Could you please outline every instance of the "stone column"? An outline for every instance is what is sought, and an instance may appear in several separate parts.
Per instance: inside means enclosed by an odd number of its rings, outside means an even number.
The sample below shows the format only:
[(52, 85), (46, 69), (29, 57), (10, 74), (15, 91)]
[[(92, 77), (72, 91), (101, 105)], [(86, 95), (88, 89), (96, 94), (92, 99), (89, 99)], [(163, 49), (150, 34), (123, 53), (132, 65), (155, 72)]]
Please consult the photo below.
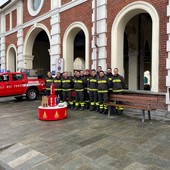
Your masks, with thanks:
[[(107, 0), (101, 0), (99, 1), (97, 0), (97, 7), (95, 9), (95, 2), (96, 0), (93, 0), (92, 3), (93, 14), (92, 15), (92, 21), (93, 25), (92, 30), (92, 34), (93, 38), (92, 43), (92, 68), (96, 69), (97, 68), (96, 61), (97, 60), (96, 56), (96, 46), (97, 44), (98, 48), (98, 65), (101, 65), (104, 71), (105, 70), (107, 69), (106, 59), (107, 57), (106, 45), (107, 47), (107, 35), (106, 37), (107, 31)], [(95, 44), (95, 36), (97, 36), (97, 41), (96, 45)], [(95, 33), (95, 26), (97, 27)], [(97, 10), (97, 12), (94, 11)], [(94, 15), (97, 14), (97, 16)], [(94, 34), (96, 33), (97, 35)], [(95, 21), (96, 19), (97, 21)], [(94, 23), (96, 22), (96, 24)]]
[(5, 70), (6, 68), (6, 55), (5, 54), (6, 50), (5, 39), (5, 35), (4, 34), (6, 30), (5, 25), (6, 27), (5, 20), (5, 16), (2, 12), (0, 20), (0, 38), (1, 36), (0, 41), (0, 59), (1, 67), (0, 68)]
[(138, 73), (138, 69), (137, 71), (138, 63), (138, 57), (136, 53), (129, 53), (129, 68), (128, 72), (129, 70), (128, 78), (129, 82), (128, 83), (128, 88), (131, 90), (137, 90), (137, 86), (138, 82), (137, 83), (138, 77), (137, 79)]
[(32, 69), (33, 67), (33, 60), (34, 56), (30, 55), (24, 55), (23, 58), (24, 58), (23, 63), (23, 68), (28, 69)]
[(1, 36), (0, 43), (1, 41), (0, 45), (1, 43), (0, 48), (0, 56), (1, 62), (0, 60), (1, 66), (0, 68), (4, 70), (6, 70), (6, 57), (5, 53), (6, 51), (5, 38), (4, 34), (1, 34)]
[(24, 67), (24, 62), (23, 59), (24, 61), (23, 56), (23, 42), (24, 44), (23, 37), (23, 30), (21, 26), (17, 33), (17, 39), (18, 37), (17, 46), (17, 69), (25, 68)]
[(167, 47), (168, 57), (166, 61), (166, 67), (168, 76), (167, 74), (166, 79), (166, 84), (167, 88), (166, 99), (166, 103), (168, 106), (168, 111), (170, 111), (170, 0), (169, 1), (169, 5), (167, 7), (167, 15), (169, 18), (169, 22), (167, 24), (167, 33), (169, 38), (167, 42)]
[(61, 49), (60, 32), (60, 19), (59, 8), (56, 8), (56, 10), (55, 8), (53, 12), (52, 10), (51, 17), (51, 22), (50, 20), (51, 26), (51, 46), (49, 52), (50, 50), (51, 62), (51, 71), (56, 71), (56, 60), (61, 57)]

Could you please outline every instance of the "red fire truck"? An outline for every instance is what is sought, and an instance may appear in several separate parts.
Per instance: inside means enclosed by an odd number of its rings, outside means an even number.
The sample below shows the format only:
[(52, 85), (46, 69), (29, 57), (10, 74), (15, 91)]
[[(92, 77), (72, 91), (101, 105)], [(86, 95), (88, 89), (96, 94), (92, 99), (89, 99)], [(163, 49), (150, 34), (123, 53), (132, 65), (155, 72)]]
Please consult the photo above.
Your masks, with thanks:
[(23, 72), (3, 72), (5, 73), (0, 73), (0, 97), (5, 97), (12, 96), (16, 98), (16, 99), (20, 99), (25, 96), (28, 100), (35, 100), (40, 92), (43, 92), (45, 89), (45, 81), (43, 78), (33, 77), (29, 77)]

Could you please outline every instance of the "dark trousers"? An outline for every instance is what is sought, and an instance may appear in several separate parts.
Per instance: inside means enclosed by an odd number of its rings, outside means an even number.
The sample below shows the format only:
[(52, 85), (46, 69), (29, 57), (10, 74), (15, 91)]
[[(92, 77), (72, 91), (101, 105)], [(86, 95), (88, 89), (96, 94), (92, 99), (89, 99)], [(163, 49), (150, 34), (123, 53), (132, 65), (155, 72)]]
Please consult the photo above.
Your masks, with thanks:
[(89, 92), (88, 94), (87, 89), (85, 89), (84, 92), (84, 99), (85, 103), (87, 103), (88, 105), (89, 101)]
[(84, 107), (84, 91), (76, 91), (75, 89), (75, 106), (78, 107), (80, 103), (81, 107)]
[(97, 91), (89, 91), (89, 97), (90, 105), (92, 106), (97, 105), (98, 100), (98, 96)]
[(72, 92), (73, 91), (62, 91), (62, 99), (63, 101), (67, 101), (67, 97), (68, 99), (69, 105), (73, 105)]
[(61, 103), (63, 101), (62, 98), (62, 90), (58, 90), (56, 91), (55, 92), (56, 96), (58, 97), (59, 96)]
[(102, 104), (105, 103), (108, 101), (108, 93), (98, 93), (98, 98), (99, 106), (101, 110), (104, 109), (102, 108), (107, 109), (107, 106)]
[(45, 95), (48, 96), (50, 95), (50, 90), (45, 90)]
[[(123, 111), (125, 109), (122, 107), (116, 107), (115, 106), (116, 110)], [(120, 92), (114, 92), (111, 94), (118, 94), (122, 95), (124, 93)], [(122, 102), (120, 101), (116, 101), (116, 104), (122, 104)]]

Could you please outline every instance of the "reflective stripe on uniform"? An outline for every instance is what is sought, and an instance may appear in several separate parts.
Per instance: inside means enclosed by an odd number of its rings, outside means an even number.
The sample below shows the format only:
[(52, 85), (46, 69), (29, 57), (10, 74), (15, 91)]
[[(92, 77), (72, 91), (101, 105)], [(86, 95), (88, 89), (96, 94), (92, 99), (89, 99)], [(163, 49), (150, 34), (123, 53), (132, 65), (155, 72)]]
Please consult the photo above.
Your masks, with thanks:
[(107, 93), (109, 91), (107, 90), (98, 90), (98, 93)]
[(95, 79), (90, 79), (90, 82), (97, 82), (97, 80)]
[(119, 79), (115, 79), (114, 78), (113, 83), (121, 82), (121, 80)]
[(60, 89), (56, 88), (55, 91), (61, 91), (63, 89)]
[(53, 80), (47, 79), (46, 82), (53, 82)]
[(46, 88), (46, 90), (50, 90), (50, 88)]
[(62, 83), (67, 83), (71, 82), (71, 80), (62, 80)]
[(97, 89), (89, 89), (89, 91), (97, 91)]
[(74, 83), (83, 83), (83, 81), (81, 80), (74, 80)]
[(62, 91), (72, 91), (74, 89), (62, 89)]
[(100, 84), (103, 83), (107, 83), (107, 81), (105, 80), (98, 80), (99, 85)]
[(94, 102), (90, 102), (90, 103), (93, 107), (95, 104)]
[(54, 80), (54, 82), (61, 82), (61, 80)]
[(76, 92), (80, 92), (84, 91), (84, 89), (75, 89)]

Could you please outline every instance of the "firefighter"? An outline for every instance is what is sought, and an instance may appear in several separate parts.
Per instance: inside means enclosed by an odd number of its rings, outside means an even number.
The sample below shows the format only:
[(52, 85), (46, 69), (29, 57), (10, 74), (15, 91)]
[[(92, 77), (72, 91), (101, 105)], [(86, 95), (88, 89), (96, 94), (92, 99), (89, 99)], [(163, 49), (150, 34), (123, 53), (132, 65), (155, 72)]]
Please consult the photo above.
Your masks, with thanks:
[(85, 82), (86, 84), (84, 77), (81, 76), (79, 71), (77, 71), (74, 81), (74, 85), (75, 97), (75, 110), (78, 110), (79, 108), (79, 103), (81, 107), (80, 110), (83, 111), (84, 109), (84, 103), (85, 105), (84, 100), (84, 92)]
[(68, 98), (69, 107), (73, 110), (74, 108), (72, 95), (73, 85), (73, 80), (69, 78), (68, 72), (64, 72), (63, 75), (62, 82), (61, 80), (62, 86), (62, 99), (63, 101), (67, 101), (67, 96), (69, 99)]
[(101, 70), (102, 72), (102, 67), (100, 66), (98, 66), (97, 69), (97, 74), (98, 78)]
[(108, 86), (109, 90), (108, 88), (108, 95), (109, 97), (112, 92), (112, 81), (113, 73), (112, 75), (112, 70), (109, 66), (109, 68), (107, 68), (107, 72), (106, 75), (108, 78), (109, 83)]
[(98, 100), (100, 109), (100, 113), (103, 113), (104, 111), (104, 114), (107, 114), (108, 110), (107, 112), (107, 105), (106, 105), (102, 103), (106, 103), (108, 100), (108, 79), (105, 75), (103, 71), (100, 71), (97, 83), (98, 83)]
[(62, 73), (58, 72), (57, 71), (56, 76), (54, 80), (55, 92), (57, 97), (59, 97), (59, 98), (62, 103), (62, 85), (61, 80), (62, 82), (61, 78), (61, 74)]
[[(126, 87), (125, 78), (124, 80), (123, 76), (119, 75), (118, 72), (118, 68), (114, 68), (114, 73), (112, 79), (112, 87), (113, 93), (119, 94), (118, 93), (120, 94), (124, 91), (122, 90), (128, 88)], [(122, 113), (123, 109), (123, 107), (116, 107), (116, 111), (119, 113)], [(119, 103), (120, 105), (120, 102)]]
[(50, 94), (50, 87), (52, 82), (53, 84), (54, 78), (53, 79), (52, 74), (49, 70), (47, 73), (47, 76), (45, 80), (46, 91), (45, 92), (48, 97)]
[(85, 107), (87, 109), (89, 109), (89, 95), (88, 91), (87, 86), (89, 80), (90, 74), (90, 70), (86, 69), (85, 72), (85, 73), (84, 77), (86, 82), (84, 91), (84, 95)]
[(97, 78), (96, 70), (94, 69), (92, 69), (91, 72), (91, 76), (89, 77), (88, 84), (89, 97), (90, 105), (90, 111), (92, 111), (98, 108), (98, 96), (97, 89), (98, 91), (97, 87), (98, 89)]

